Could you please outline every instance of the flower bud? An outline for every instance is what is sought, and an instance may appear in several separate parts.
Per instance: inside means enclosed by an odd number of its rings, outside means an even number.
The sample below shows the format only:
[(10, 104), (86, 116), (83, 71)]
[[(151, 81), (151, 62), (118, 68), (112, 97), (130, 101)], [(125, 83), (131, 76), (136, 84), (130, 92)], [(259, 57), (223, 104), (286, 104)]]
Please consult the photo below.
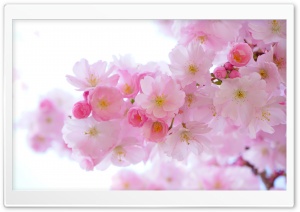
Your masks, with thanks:
[(229, 75), (229, 78), (233, 78), (231, 79), (235, 78), (240, 77), (240, 73), (238, 71), (234, 70), (232, 70)]
[(233, 66), (230, 62), (226, 62), (224, 65), (224, 68), (227, 70), (233, 70)]
[(128, 111), (127, 115), (128, 119), (128, 121), (131, 125), (135, 127), (139, 127), (143, 126), (143, 125), (147, 120), (148, 119), (144, 112), (141, 110), (137, 108), (132, 108)]
[(87, 102), (83, 101), (80, 101), (74, 104), (72, 112), (73, 112), (73, 116), (78, 119), (81, 119), (86, 118), (90, 115), (91, 111), (91, 107)]
[(228, 55), (227, 56), (228, 61), (233, 65), (237, 67), (241, 67), (247, 65), (253, 55), (252, 49), (251, 48), (248, 44), (244, 43), (236, 43), (231, 49)]
[(214, 70), (214, 76), (219, 79), (223, 79), (226, 78), (227, 72), (225, 68), (221, 66), (220, 67), (216, 67)]

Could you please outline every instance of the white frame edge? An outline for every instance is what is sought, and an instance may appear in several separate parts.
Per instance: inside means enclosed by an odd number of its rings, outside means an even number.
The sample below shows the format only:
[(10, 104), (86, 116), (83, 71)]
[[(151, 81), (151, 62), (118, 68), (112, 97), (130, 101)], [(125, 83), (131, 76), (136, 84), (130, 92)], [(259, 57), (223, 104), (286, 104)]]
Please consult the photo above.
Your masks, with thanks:
[[(293, 207), (294, 203), (294, 44), (294, 5), (290, 4), (197, 4), (6, 4), (4, 8), (4, 112), (5, 119), (4, 126), (4, 203), (5, 207), (31, 207), (35, 206), (44, 207), (165, 207), (230, 207), (234, 206), (241, 207)], [(291, 125), (287, 127), (287, 191), (102, 191), (86, 190), (80, 191), (76, 190), (48, 191), (14, 191), (12, 185), (12, 154), (12, 143), (13, 139), (12, 120), (13, 109), (12, 92), (12, 32), (13, 20), (22, 19), (40, 20), (41, 19), (50, 20), (69, 19), (67, 20), (111, 19), (115, 20), (122, 19), (201, 19), (287, 19), (287, 92), (287, 122)], [(219, 12), (210, 13), (212, 9)], [(255, 8), (255, 18), (252, 12)], [(268, 11), (267, 15), (264, 11)]]

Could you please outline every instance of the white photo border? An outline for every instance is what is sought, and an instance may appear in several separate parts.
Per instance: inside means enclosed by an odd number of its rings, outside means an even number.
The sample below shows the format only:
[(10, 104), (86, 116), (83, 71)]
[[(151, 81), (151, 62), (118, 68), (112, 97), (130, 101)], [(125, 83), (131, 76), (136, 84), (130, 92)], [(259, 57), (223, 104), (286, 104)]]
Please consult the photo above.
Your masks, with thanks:
[[(6, 4), (4, 8), (4, 206), (9, 207), (293, 207), (294, 203), (294, 109), (294, 5), (290, 4)], [(94, 19), (105, 20), (138, 19), (224, 19), (232, 20), (239, 19), (247, 20), (254, 19), (283, 19), (287, 21), (287, 185), (286, 190), (282, 191), (162, 191), (107, 191), (85, 190), (27, 191), (15, 191), (12, 186), (13, 172), (13, 152), (12, 143), (13, 139), (12, 118), (13, 111), (12, 90), (12, 26), (14, 20), (96, 20)]]

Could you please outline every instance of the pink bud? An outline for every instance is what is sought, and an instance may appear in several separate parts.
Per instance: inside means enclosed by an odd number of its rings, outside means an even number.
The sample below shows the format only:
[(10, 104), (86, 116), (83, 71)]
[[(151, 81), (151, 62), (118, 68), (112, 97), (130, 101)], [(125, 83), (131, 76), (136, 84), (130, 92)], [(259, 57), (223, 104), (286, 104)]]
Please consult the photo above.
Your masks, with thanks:
[(128, 121), (132, 126), (137, 127), (142, 127), (143, 125), (147, 120), (148, 119), (144, 112), (141, 109), (137, 108), (132, 108), (128, 111), (127, 115), (128, 119)]
[(216, 78), (220, 79), (224, 79), (226, 77), (227, 73), (226, 69), (224, 67), (220, 66), (221, 67), (216, 67), (214, 70), (214, 74)]
[(88, 101), (89, 91), (85, 91), (83, 94), (84, 100), (87, 102)]
[(229, 75), (229, 77), (233, 79), (234, 78), (240, 77), (240, 73), (238, 71), (234, 70), (232, 70)]
[(230, 62), (226, 62), (224, 65), (225, 69), (228, 70), (233, 70), (233, 66)]
[(81, 119), (86, 118), (90, 115), (91, 111), (91, 107), (87, 102), (83, 101), (80, 101), (74, 104), (72, 112), (73, 112), (73, 116), (78, 119)]
[(251, 48), (248, 44), (244, 43), (236, 43), (231, 49), (228, 55), (227, 56), (228, 61), (233, 65), (239, 67), (247, 65), (253, 55), (252, 49)]

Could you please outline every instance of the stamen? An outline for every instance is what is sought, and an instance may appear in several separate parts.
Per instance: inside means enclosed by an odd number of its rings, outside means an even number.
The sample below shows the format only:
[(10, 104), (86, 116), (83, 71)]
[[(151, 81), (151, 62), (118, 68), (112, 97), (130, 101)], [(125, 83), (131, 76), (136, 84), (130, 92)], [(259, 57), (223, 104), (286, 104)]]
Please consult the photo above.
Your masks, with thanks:
[(280, 31), (281, 27), (278, 21), (274, 20), (271, 22), (272, 28), (272, 32), (274, 33), (278, 33)]
[(163, 95), (161, 96), (157, 96), (155, 99), (155, 101), (156, 105), (160, 107), (164, 105), (165, 101), (165, 97)]
[(271, 115), (269, 111), (263, 110), (261, 116), (261, 120), (266, 121), (270, 121), (270, 117)]
[(259, 73), (261, 77), (261, 79), (264, 79), (268, 78), (268, 72), (266, 70), (262, 69), (261, 70), (260, 68)]
[(87, 80), (92, 87), (95, 87), (98, 83), (98, 79), (93, 75), (95, 74), (91, 74), (89, 78)]
[(163, 129), (163, 127), (161, 123), (159, 122), (154, 122), (152, 125), (152, 131), (156, 133), (158, 133), (162, 131)]
[(93, 127), (88, 130), (90, 131), (85, 132), (85, 134), (90, 136), (93, 137), (98, 135), (99, 133), (99, 131), (95, 128), (97, 127)]
[(124, 93), (126, 94), (130, 94), (134, 91), (133, 90), (130, 85), (129, 85), (126, 83), (123, 88)]
[(183, 131), (185, 132), (182, 132), (180, 136), (181, 140), (181, 142), (186, 142), (189, 146), (190, 142), (189, 142), (191, 139), (187, 131)]
[(124, 161), (125, 155), (126, 157), (126, 151), (121, 147), (123, 146), (118, 146), (114, 148), (114, 153), (116, 154), (119, 161), (120, 162)]
[(187, 94), (186, 97), (186, 101), (189, 107), (190, 107), (193, 101), (194, 95), (192, 94)]
[(265, 156), (269, 155), (269, 150), (267, 148), (263, 148), (261, 149), (261, 153), (264, 157)]
[(199, 71), (196, 65), (192, 64), (191, 63), (188, 67), (188, 71), (192, 74), (194, 75)]
[(245, 101), (246, 96), (246, 92), (240, 89), (239, 89), (237, 90), (236, 90), (234, 94), (234, 98), (239, 101)]
[(109, 105), (109, 102), (105, 99), (101, 99), (98, 103), (98, 107), (103, 110), (107, 109)]
[(198, 36), (198, 39), (202, 45), (207, 39), (207, 36), (205, 35), (201, 36)]

